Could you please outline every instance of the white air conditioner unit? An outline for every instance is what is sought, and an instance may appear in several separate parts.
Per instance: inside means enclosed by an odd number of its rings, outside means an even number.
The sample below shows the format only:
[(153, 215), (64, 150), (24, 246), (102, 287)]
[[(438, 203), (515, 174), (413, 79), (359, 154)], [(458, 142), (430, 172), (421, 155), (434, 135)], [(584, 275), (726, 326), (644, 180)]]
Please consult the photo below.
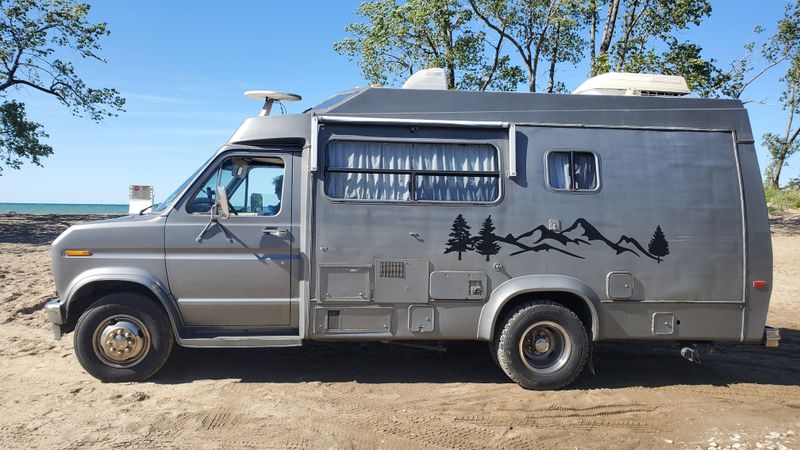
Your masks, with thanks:
[(440, 68), (429, 68), (417, 72), (410, 76), (402, 86), (403, 89), (437, 90), (448, 90), (448, 85), (446, 75), (444, 69)]
[(573, 94), (590, 95), (622, 95), (645, 96), (682, 96), (690, 93), (686, 80), (682, 77), (667, 75), (609, 72), (588, 79), (572, 92)]

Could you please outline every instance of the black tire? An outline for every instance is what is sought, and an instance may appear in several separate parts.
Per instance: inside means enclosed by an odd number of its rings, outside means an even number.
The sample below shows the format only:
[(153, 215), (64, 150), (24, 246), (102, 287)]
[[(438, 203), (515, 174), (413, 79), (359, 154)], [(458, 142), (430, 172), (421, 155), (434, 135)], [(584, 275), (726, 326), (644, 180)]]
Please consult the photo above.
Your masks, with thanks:
[(509, 314), (500, 332), (495, 338), (498, 362), (503, 371), (514, 381), (525, 389), (544, 390), (560, 389), (570, 384), (582, 372), (590, 352), (590, 343), (584, 325), (575, 313), (562, 305), (546, 301), (523, 303)]
[[(104, 382), (117, 382), (142, 381), (154, 375), (168, 359), (174, 345), (174, 337), (168, 317), (161, 307), (150, 298), (140, 294), (128, 292), (121, 292), (104, 296), (91, 305), (79, 318), (75, 327), (74, 340), (75, 353), (81, 365), (88, 373)], [(104, 330), (110, 330), (112, 335), (106, 343), (112, 344), (112, 339), (119, 339), (122, 346), (129, 342), (136, 342), (132, 346), (133, 354), (138, 356), (125, 361), (115, 361), (110, 358), (118, 357), (100, 348)], [(132, 332), (138, 329), (138, 336), (124, 342), (125, 336), (112, 337), (124, 333), (127, 329), (117, 328), (121, 323), (127, 326), (134, 325)], [(120, 354), (119, 359), (129, 356)]]
[(497, 353), (497, 340), (492, 340), (488, 341), (489, 352), (492, 359), (497, 366), (498, 367), (502, 369), (500, 365)]

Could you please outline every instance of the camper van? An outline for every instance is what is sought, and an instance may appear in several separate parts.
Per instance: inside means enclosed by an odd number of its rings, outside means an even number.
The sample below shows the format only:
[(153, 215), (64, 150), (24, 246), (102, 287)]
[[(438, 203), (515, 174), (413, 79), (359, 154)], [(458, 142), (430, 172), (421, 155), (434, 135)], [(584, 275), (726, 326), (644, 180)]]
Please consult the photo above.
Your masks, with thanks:
[(88, 373), (104, 381), (142, 381), (160, 370), (174, 347), (289, 347), (313, 341), (443, 342), (457, 340), (486, 341), (493, 359), (510, 378), (526, 389), (557, 389), (569, 385), (587, 366), (593, 343), (608, 340), (678, 341), (686, 358), (698, 362), (711, 343), (722, 341), (777, 347), (779, 331), (765, 326), (772, 282), (770, 230), (754, 142), (746, 111), (738, 100), (680, 98), (689, 91), (680, 77), (611, 73), (588, 80), (571, 95), (448, 90), (442, 70), (429, 69), (413, 75), (401, 89), (370, 87), (343, 92), (298, 115), (270, 114), (274, 103), (299, 100), (298, 94), (252, 90), (245, 95), (265, 102), (260, 115), (246, 119), (227, 142), (162, 202), (137, 214), (70, 227), (51, 246), (58, 297), (45, 305), (56, 338), (73, 331), (76, 356)]

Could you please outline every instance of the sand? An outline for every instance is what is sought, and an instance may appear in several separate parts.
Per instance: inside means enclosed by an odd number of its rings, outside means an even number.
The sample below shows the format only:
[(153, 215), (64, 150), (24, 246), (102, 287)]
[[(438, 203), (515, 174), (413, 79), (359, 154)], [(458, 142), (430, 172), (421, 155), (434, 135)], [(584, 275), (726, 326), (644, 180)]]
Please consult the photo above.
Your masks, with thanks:
[(800, 213), (795, 212), (773, 221), (775, 276), (769, 323), (783, 328), (784, 341), (779, 349), (724, 344), (699, 367), (682, 359), (675, 344), (605, 343), (595, 347), (596, 377), (586, 372), (571, 389), (554, 392), (528, 392), (509, 381), (491, 361), (485, 343), (451, 344), (445, 353), (383, 344), (312, 345), (293, 349), (223, 350), (177, 349), (162, 371), (147, 383), (104, 384), (85, 374), (73, 355), (72, 334), (55, 343), (40, 306), (54, 294), (48, 245), (67, 225), (87, 219), (80, 216), (34, 216), (0, 217), (0, 448), (321, 448), (655, 448), (800, 448), (800, 287)]

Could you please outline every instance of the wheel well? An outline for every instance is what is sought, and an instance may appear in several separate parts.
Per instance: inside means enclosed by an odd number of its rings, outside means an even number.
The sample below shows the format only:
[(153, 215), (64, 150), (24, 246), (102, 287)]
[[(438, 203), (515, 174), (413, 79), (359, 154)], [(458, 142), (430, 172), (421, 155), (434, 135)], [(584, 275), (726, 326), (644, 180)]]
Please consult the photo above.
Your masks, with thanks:
[(586, 330), (590, 341), (593, 340), (592, 328), (593, 324), (592, 312), (589, 306), (583, 298), (572, 293), (560, 291), (537, 291), (517, 295), (508, 300), (498, 313), (496, 322), (493, 331), (493, 336), (496, 336), (508, 316), (518, 305), (528, 302), (546, 300), (559, 304), (572, 311), (576, 314), (583, 324)]
[(81, 287), (68, 304), (67, 319), (63, 329), (64, 332), (69, 332), (73, 330), (79, 318), (95, 301), (108, 294), (119, 292), (131, 292), (140, 294), (149, 298), (163, 310), (166, 315), (167, 313), (162, 303), (149, 288), (137, 283), (128, 281), (108, 280), (110, 281), (97, 281)]

